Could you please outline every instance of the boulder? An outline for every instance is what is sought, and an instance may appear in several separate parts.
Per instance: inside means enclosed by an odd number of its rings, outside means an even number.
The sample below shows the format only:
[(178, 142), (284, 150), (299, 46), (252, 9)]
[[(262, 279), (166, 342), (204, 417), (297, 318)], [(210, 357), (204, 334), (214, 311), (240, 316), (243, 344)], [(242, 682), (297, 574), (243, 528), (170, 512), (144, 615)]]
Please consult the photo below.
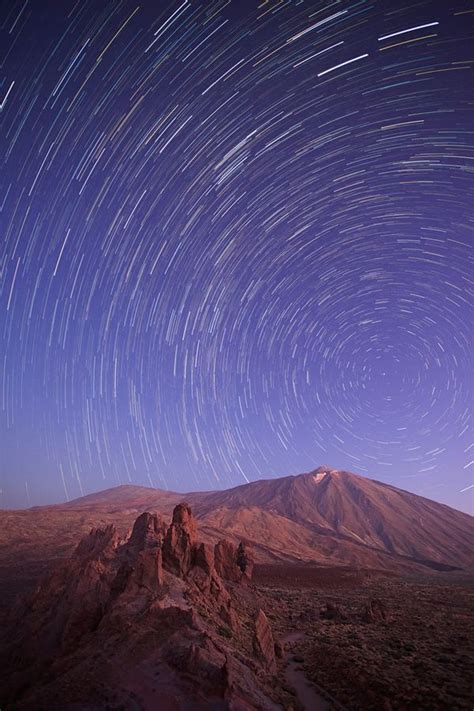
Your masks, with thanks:
[(275, 644), (271, 627), (269, 622), (263, 610), (259, 609), (255, 622), (255, 628), (253, 644), (255, 654), (264, 665), (270, 672), (275, 673), (276, 671), (275, 648)]
[(281, 659), (284, 655), (284, 644), (279, 638), (275, 637), (274, 638), (274, 646), (276, 658), (277, 657)]

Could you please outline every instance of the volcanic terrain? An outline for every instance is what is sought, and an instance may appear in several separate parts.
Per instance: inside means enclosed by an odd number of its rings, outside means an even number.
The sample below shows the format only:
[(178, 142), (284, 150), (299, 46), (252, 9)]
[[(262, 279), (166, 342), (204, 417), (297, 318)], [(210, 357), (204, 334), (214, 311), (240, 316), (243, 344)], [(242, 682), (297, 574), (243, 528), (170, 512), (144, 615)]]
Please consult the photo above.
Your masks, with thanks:
[(181, 494), (134, 486), (122, 486), (59, 505), (0, 512), (0, 579), (3, 613), (1, 705), (7, 709), (123, 709), (156, 709), (184, 709), (315, 709), (345, 708), (365, 710), (471, 709), (470, 670), (473, 648), (466, 631), (472, 620), (472, 517), (414, 494), (349, 473), (322, 466), (307, 474), (254, 482), (227, 491)]

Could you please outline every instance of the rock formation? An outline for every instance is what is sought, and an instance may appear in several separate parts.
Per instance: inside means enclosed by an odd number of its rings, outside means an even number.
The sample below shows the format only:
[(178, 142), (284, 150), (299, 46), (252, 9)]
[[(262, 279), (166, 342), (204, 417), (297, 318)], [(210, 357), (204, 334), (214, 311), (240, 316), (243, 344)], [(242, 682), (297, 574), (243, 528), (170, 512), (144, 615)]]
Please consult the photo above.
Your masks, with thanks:
[(148, 512), (143, 512), (136, 520), (133, 527), (131, 535), (127, 542), (127, 547), (128, 551), (133, 552), (139, 551), (150, 548), (161, 547), (166, 531), (166, 525), (162, 519), (156, 514), (152, 514)]
[(102, 529), (95, 528), (91, 530), (89, 534), (82, 539), (74, 551), (74, 555), (79, 558), (87, 559), (92, 558), (110, 558), (113, 554), (119, 542), (119, 537), (114, 526), (110, 525)]
[(237, 562), (237, 550), (234, 544), (227, 540), (220, 540), (215, 546), (214, 551), (216, 571), (223, 579), (228, 581), (239, 582), (242, 576), (242, 571)]
[(189, 505), (185, 503), (181, 503), (174, 509), (172, 522), (166, 533), (163, 543), (163, 563), (166, 570), (181, 577), (187, 574), (190, 570), (192, 565), (193, 549), (197, 540), (197, 529), (195, 520), (191, 512)]
[[(246, 605), (238, 596), (248, 588), (237, 583), (250, 580), (252, 569), (252, 555), (247, 546), (222, 541), (214, 547), (198, 542), (196, 522), (188, 505), (183, 503), (175, 507), (169, 528), (158, 515), (146, 512), (138, 517), (129, 536), (121, 541), (113, 525), (94, 530), (80, 542), (71, 558), (60, 565), (15, 612), (7, 632), (6, 652), (0, 660), (0, 705), (24, 711), (34, 711), (41, 708), (135, 708), (137, 698), (146, 699), (146, 708), (175, 708), (182, 697), (195, 709), (208, 708), (208, 704), (230, 709), (275, 709), (275, 705), (262, 689), (262, 678), (256, 679), (255, 655), (262, 671), (275, 673), (275, 647), (271, 628), (263, 611), (259, 610), (255, 624), (255, 640), (246, 650), (242, 622), (251, 623)], [(234, 607), (235, 600), (239, 606), (239, 614)]]
[(270, 624), (263, 610), (259, 609), (255, 622), (254, 645), (255, 652), (260, 659), (263, 660), (268, 670), (275, 674), (276, 670), (275, 644)]
[(237, 550), (236, 559), (236, 563), (242, 574), (242, 577), (246, 580), (251, 580), (253, 572), (254, 561), (252, 553), (250, 547), (242, 542), (240, 542)]

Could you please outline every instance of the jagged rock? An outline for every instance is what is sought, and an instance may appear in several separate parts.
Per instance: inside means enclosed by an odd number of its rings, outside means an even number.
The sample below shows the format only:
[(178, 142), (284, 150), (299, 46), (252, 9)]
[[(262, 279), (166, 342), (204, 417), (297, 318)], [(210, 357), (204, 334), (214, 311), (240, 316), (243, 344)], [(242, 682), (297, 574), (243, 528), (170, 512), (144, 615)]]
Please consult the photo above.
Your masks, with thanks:
[(251, 580), (253, 573), (254, 561), (253, 554), (250, 548), (246, 543), (240, 542), (237, 550), (236, 559), (236, 563), (242, 573), (242, 577), (247, 580)]
[(195, 548), (194, 561), (194, 565), (202, 569), (207, 575), (211, 576), (214, 571), (214, 552), (211, 546), (205, 543), (201, 543)]
[(216, 576), (214, 565), (214, 555), (212, 547), (204, 543), (202, 543), (197, 546), (194, 546), (192, 555), (193, 565), (188, 575), (189, 580), (193, 581), (202, 592), (210, 592), (212, 579)]
[(114, 525), (110, 525), (102, 529), (93, 528), (88, 535), (81, 539), (75, 550), (73, 555), (78, 558), (84, 559), (97, 558), (101, 557), (108, 558), (112, 556), (119, 542), (119, 537)]
[(148, 512), (143, 512), (136, 520), (133, 527), (131, 535), (127, 543), (127, 550), (131, 552), (138, 552), (148, 548), (155, 548), (161, 546), (166, 532), (166, 526), (162, 519), (156, 514), (152, 514)]
[(206, 638), (198, 644), (194, 643), (190, 646), (186, 661), (186, 671), (191, 674), (199, 678), (201, 684), (206, 686), (208, 691), (210, 686), (214, 692), (218, 690), (222, 693), (225, 691), (227, 685), (226, 662), (226, 656), (219, 651), (214, 643), (208, 638)]
[(225, 540), (221, 540), (215, 545), (214, 550), (215, 565), (217, 573), (225, 580), (235, 582), (239, 582), (242, 576), (242, 571), (237, 564), (237, 550), (235, 546), (232, 542)]
[[(21, 701), (15, 708), (34, 711), (39, 708), (108, 708), (112, 695), (117, 708), (128, 708), (132, 692), (152, 696), (150, 708), (178, 707), (182, 699), (189, 701), (189, 708), (208, 708), (209, 699), (216, 707), (253, 711), (257, 708), (277, 709), (260, 688), (259, 674), (267, 677), (262, 667), (244, 658), (236, 660), (239, 625), (250, 621), (240, 600), (238, 617), (233, 605), (244, 591), (237, 586), (226, 587), (216, 568), (214, 548), (196, 541), (196, 524), (188, 504), (181, 504), (174, 509), (172, 522), (167, 531), (159, 515), (146, 512), (137, 518), (129, 538), (121, 541), (113, 526), (94, 530), (79, 543), (73, 556), (59, 565), (26, 600), (4, 636), (12, 638), (0, 661), (0, 685), (8, 683), (8, 693), (1, 697), (2, 706), (21, 695)], [(236, 582), (250, 573), (248, 549), (223, 542), (216, 547), (219, 569)], [(256, 618), (254, 648), (263, 666), (273, 672), (275, 668), (275, 644), (268, 621), (261, 610)], [(142, 692), (140, 679), (149, 677), (152, 669), (158, 680)], [(16, 635), (15, 620), (21, 620), (21, 633)]]
[(161, 547), (154, 549), (146, 549), (140, 552), (137, 561), (135, 572), (135, 578), (139, 587), (144, 587), (153, 594), (157, 594), (163, 583), (162, 556)]
[(189, 505), (185, 503), (181, 503), (174, 508), (172, 523), (166, 533), (163, 543), (163, 567), (168, 571), (181, 577), (186, 576), (189, 572), (193, 563), (193, 556), (197, 535), (197, 526)]
[(190, 507), (186, 502), (182, 502), (175, 507), (173, 511), (172, 524), (180, 527), (189, 535), (191, 544), (195, 544), (197, 537), (197, 524)]
[(224, 601), (219, 610), (219, 615), (223, 622), (229, 626), (232, 630), (236, 630), (239, 626), (239, 618), (232, 605), (231, 598), (226, 602)]
[(275, 645), (272, 630), (269, 622), (263, 610), (259, 609), (255, 622), (255, 630), (253, 643), (254, 651), (257, 656), (272, 673), (276, 673)]
[(241, 542), (237, 548), (234, 544), (226, 540), (221, 540), (215, 546), (214, 551), (215, 565), (217, 573), (225, 580), (236, 582), (240, 582), (243, 580), (250, 580), (252, 577), (254, 561), (252, 553), (249, 546)]
[(387, 615), (385, 606), (380, 599), (372, 599), (366, 606), (363, 615), (363, 620), (367, 622), (379, 622), (387, 620)]

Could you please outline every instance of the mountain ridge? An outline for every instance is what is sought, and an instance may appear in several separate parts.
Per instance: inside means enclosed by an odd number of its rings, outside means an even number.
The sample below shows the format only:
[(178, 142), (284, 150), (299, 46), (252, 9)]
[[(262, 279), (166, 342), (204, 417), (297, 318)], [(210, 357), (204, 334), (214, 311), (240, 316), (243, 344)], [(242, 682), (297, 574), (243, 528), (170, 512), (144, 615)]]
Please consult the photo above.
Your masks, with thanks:
[(315, 469), (305, 473), (287, 475), (280, 477), (271, 477), (259, 479), (224, 489), (197, 490), (180, 492), (173, 490), (128, 483), (121, 484), (77, 497), (68, 501), (51, 504), (36, 505), (25, 509), (18, 508), (10, 509), (0, 509), (0, 511), (15, 511), (36, 510), (57, 507), (73, 507), (79, 503), (92, 502), (97, 499), (114, 492), (152, 492), (156, 494), (161, 494), (165, 497), (173, 498), (177, 497), (182, 500), (205, 496), (219, 495), (223, 493), (227, 493), (242, 489), (246, 489), (254, 485), (285, 480), (293, 480), (316, 475), (320, 473), (341, 474), (363, 480), (368, 480), (374, 484), (404, 493), (461, 514), (470, 518), (474, 518), (472, 514), (444, 503), (393, 485), (383, 481), (345, 470), (340, 470), (320, 466)]
[(192, 508), (206, 542), (213, 543), (224, 537), (234, 541), (244, 540), (254, 546), (258, 564), (291, 563), (376, 569), (401, 573), (417, 573), (456, 569), (472, 572), (474, 568), (472, 549), (474, 518), (470, 515), (426, 498), (366, 477), (322, 466), (304, 474), (259, 480), (221, 491), (179, 493), (132, 485), (123, 485), (85, 496), (67, 503), (21, 510), (0, 510), (0, 583), (13, 592), (16, 585), (31, 586), (46, 569), (71, 552), (80, 537), (89, 533), (91, 528), (113, 524), (123, 536), (139, 514), (147, 511), (170, 517), (174, 507), (185, 500)]

